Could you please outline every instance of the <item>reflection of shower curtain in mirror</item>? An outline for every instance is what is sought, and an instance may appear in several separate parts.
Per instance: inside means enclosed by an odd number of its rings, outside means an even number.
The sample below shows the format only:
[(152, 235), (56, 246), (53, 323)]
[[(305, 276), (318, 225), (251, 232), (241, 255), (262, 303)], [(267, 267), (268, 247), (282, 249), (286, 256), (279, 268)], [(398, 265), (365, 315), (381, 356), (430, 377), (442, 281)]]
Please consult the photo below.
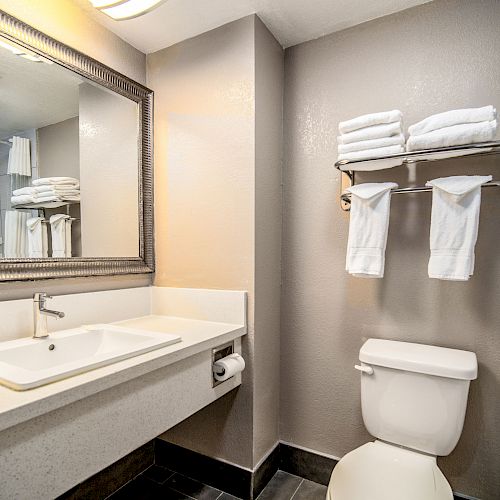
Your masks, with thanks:
[(11, 192), (17, 189), (29, 186), (32, 174), (30, 148), (30, 139), (15, 136), (11, 138), (12, 146), (9, 153), (7, 173), (10, 175), (11, 181)]
[[(31, 150), (31, 143), (30, 139), (15, 136), (9, 141), (11, 144), (8, 157), (7, 172), (10, 182), (10, 196), (12, 196), (12, 191), (31, 185), (32, 170), (30, 148)], [(26, 223), (30, 213), (23, 212), (1, 210), (4, 215), (3, 226), (3, 257), (8, 258), (23, 258), (27, 257), (27, 227)]]
[(6, 211), (4, 225), (5, 229), (4, 252), (4, 258), (25, 258), (28, 256), (27, 249), (28, 233), (27, 224), (29, 213), (25, 212), (11, 211)]

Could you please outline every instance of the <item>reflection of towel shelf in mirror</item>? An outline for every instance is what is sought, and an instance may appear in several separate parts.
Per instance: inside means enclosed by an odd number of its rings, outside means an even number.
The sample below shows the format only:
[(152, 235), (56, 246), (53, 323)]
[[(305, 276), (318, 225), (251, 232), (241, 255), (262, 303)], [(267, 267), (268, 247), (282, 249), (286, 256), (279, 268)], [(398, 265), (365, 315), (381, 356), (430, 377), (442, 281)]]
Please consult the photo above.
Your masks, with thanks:
[(51, 201), (53, 202), (34, 203), (18, 205), (13, 206), (14, 209), (30, 210), (33, 209), (53, 209), (71, 205), (75, 205), (81, 203), (78, 201)]
[[(364, 172), (380, 170), (376, 168), (376, 162), (383, 160), (400, 160), (402, 164), (394, 167), (423, 162), (427, 162), (458, 158), (468, 156), (472, 156), (476, 157), (495, 154), (500, 154), (500, 140), (490, 142), (447, 147), (400, 153), (388, 156), (359, 160), (340, 160), (335, 163), (335, 168), (341, 171), (342, 179), (340, 183), (340, 194), (341, 208), (345, 211), (349, 211), (350, 207), (350, 193), (344, 193), (346, 189), (355, 185), (355, 177), (356, 171)], [(423, 186), (416, 186), (412, 187), (398, 188), (390, 190), (393, 194), (416, 193), (433, 191), (431, 187)], [(483, 187), (500, 187), (500, 181), (494, 180), (483, 185)]]

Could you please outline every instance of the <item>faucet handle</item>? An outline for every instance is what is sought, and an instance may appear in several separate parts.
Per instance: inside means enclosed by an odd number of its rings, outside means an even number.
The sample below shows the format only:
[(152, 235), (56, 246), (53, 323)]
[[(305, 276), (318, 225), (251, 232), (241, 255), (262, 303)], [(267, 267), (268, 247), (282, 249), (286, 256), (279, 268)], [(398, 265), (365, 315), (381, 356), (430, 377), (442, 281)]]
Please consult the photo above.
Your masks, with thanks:
[(52, 299), (53, 297), (49, 295), (45, 292), (35, 292), (33, 298), (34, 302), (43, 302), (47, 299)]

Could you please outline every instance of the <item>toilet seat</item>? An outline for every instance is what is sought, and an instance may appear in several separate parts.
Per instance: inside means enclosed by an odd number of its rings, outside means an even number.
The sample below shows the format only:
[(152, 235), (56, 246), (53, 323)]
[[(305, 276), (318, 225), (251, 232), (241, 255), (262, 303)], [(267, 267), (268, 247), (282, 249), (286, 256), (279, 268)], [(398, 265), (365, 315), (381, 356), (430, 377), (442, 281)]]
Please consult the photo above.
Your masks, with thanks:
[(451, 487), (437, 465), (435, 457), (406, 449), (379, 441), (375, 441), (363, 445), (344, 456), (338, 463), (333, 471), (327, 493), (327, 500), (454, 500)]

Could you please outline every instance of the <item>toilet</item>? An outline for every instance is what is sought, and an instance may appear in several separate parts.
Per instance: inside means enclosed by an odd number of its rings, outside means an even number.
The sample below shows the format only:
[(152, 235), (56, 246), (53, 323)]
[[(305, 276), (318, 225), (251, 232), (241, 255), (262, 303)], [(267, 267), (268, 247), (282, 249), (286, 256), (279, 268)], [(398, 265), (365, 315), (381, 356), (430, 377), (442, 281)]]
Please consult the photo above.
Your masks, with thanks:
[(334, 468), (327, 492), (327, 500), (453, 500), (452, 489), (436, 463), (436, 457), (450, 455), (459, 440), (463, 427), (470, 381), (477, 377), (477, 356), (471, 352), (419, 344), (376, 339), (369, 339), (361, 348), (359, 358), (361, 364), (354, 367), (361, 372), (361, 399), (363, 420), (368, 431), (377, 440), (365, 444), (345, 455)]

